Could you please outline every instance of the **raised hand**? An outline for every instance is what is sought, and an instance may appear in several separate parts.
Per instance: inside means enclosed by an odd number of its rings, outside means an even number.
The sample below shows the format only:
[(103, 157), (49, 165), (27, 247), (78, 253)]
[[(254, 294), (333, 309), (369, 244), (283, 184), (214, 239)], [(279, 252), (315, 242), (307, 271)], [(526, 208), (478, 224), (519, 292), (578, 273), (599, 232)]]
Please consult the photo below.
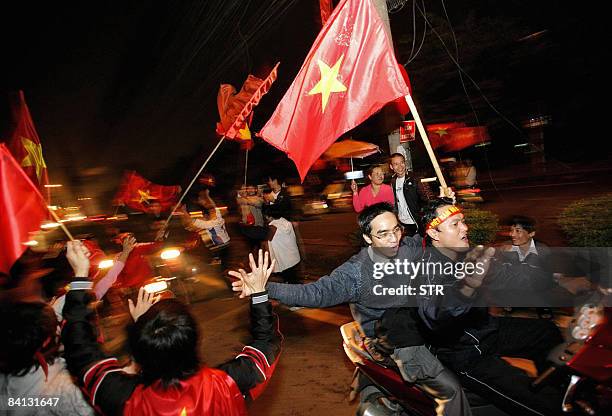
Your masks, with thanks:
[(123, 262), (124, 263), (126, 262), (131, 252), (134, 248), (137, 242), (134, 236), (130, 235), (129, 235), (123, 239), (122, 244), (122, 251), (120, 255), (119, 256), (118, 260)]
[(66, 257), (73, 270), (76, 277), (88, 277), (90, 264), (89, 257), (90, 254), (89, 251), (82, 242), (78, 240), (72, 241), (67, 241), (67, 252)]
[(439, 186), (440, 192), (439, 197), (442, 198), (447, 198), (452, 199), (453, 204), (456, 204), (456, 196), (454, 190), (450, 187), (445, 187)]
[(358, 192), (358, 186), (354, 180), (352, 180), (351, 183), (351, 187), (353, 194), (357, 194)]
[(275, 260), (269, 261), (269, 254), (266, 250), (265, 255), (261, 248), (258, 253), (258, 261), (256, 265), (253, 255), (249, 253), (249, 263), (251, 270), (249, 274), (244, 269), (240, 269), (237, 271), (230, 271), (228, 274), (239, 279), (239, 280), (232, 283), (232, 290), (236, 292), (240, 292), (240, 298), (252, 295), (252, 294), (265, 291), (265, 287), (268, 280), (274, 269), (275, 264)]
[(138, 318), (149, 310), (151, 306), (152, 306), (160, 300), (162, 294), (155, 296), (154, 294), (146, 292), (142, 286), (139, 290), (136, 306), (131, 299), (128, 299), (128, 303), (129, 311), (135, 323)]
[(476, 289), (481, 286), (485, 276), (488, 272), (490, 266), (491, 260), (495, 253), (495, 248), (491, 247), (486, 248), (480, 244), (472, 250), (466, 255), (465, 262), (475, 263), (476, 266), (473, 273), (466, 276), (463, 280), (465, 284), (472, 289)]

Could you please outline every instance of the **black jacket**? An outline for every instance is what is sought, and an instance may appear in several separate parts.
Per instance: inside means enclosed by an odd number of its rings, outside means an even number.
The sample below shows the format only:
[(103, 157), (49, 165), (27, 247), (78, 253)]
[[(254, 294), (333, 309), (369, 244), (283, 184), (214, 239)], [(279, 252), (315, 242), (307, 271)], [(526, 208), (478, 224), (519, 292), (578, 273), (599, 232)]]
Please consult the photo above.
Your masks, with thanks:
[[(124, 406), (137, 387), (144, 383), (140, 376), (124, 372), (116, 358), (105, 356), (96, 337), (96, 327), (94, 323), (94, 312), (89, 302), (96, 297), (92, 292), (81, 290), (72, 290), (67, 293), (63, 314), (65, 322), (62, 332), (62, 341), (65, 347), (65, 354), (68, 370), (77, 380), (94, 408), (104, 415), (119, 415), (123, 413)], [(250, 394), (259, 384), (267, 381), (267, 377), (262, 374), (271, 375), (280, 352), (281, 339), (276, 320), (270, 302), (251, 304), (251, 329), (253, 340), (237, 357), (218, 367), (233, 379), (243, 395), (248, 398)], [(264, 295), (265, 291), (252, 297)]]
[[(486, 344), (481, 342), (499, 330), (498, 318), (490, 316), (479, 294), (467, 299), (458, 290), (463, 282), (451, 273), (440, 272), (433, 267), (416, 278), (417, 285), (444, 285), (444, 293), (416, 297), (419, 304), (418, 312), (421, 322), (421, 332), (441, 360), (455, 369), (461, 369), (472, 360), (485, 353)], [(524, 284), (533, 279), (539, 279), (545, 276), (548, 272), (524, 263), (511, 265), (494, 258), (485, 280), (485, 285), (489, 288), (502, 288), (517, 284)], [(424, 263), (439, 264), (458, 263), (445, 256), (435, 248), (429, 246), (422, 256)], [(407, 321), (414, 320), (414, 310), (403, 308), (400, 312), (388, 310), (381, 324), (387, 319), (387, 322), (402, 322), (402, 314)], [(391, 339), (401, 346), (410, 345), (409, 340), (401, 338)]]
[(292, 207), (290, 198), (285, 189), (281, 189), (281, 190), (273, 204), (263, 204), (262, 209), (263, 214), (269, 216), (273, 218), (278, 218), (282, 217), (291, 222)]
[[(403, 186), (403, 193), (409, 209), (412, 216), (421, 231), (423, 228), (421, 222), (421, 206), (434, 197), (428, 185), (422, 183), (419, 177), (412, 177), (406, 174)], [(391, 181), (395, 202), (396, 210), (398, 206), (397, 201), (397, 190), (396, 188), (397, 176), (394, 176)]]

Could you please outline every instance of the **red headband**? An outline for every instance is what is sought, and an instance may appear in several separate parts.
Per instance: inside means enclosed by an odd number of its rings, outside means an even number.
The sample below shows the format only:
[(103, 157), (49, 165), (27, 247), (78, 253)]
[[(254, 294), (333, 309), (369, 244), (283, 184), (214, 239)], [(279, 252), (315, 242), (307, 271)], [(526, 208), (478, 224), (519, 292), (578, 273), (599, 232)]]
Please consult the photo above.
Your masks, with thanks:
[(428, 223), (426, 227), (426, 231), (430, 229), (438, 227), (442, 223), (451, 217), (461, 213), (461, 211), (459, 207), (453, 205), (448, 207), (444, 212), (437, 217), (433, 219)]

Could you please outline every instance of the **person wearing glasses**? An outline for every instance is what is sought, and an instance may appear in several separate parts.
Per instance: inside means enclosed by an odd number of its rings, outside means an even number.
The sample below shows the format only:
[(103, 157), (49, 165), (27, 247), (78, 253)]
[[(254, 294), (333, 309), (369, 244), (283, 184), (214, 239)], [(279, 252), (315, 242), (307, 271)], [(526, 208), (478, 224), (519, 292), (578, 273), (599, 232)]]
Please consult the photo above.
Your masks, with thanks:
[[(366, 247), (330, 273), (309, 284), (289, 284), (268, 282), (266, 287), (269, 297), (290, 306), (322, 308), (348, 303), (353, 317), (361, 326), (368, 339), (375, 339), (377, 334), (375, 323), (382, 317), (386, 310), (403, 306), (415, 306), (414, 297), (400, 294), (402, 289), (411, 285), (410, 275), (402, 273), (381, 273), (380, 266), (404, 259), (411, 261), (419, 258), (422, 253), (422, 241), (419, 235), (402, 238), (403, 228), (399, 222), (392, 205), (387, 203), (378, 203), (365, 208), (358, 216), (358, 222)], [(411, 361), (400, 370), (405, 380), (416, 384), (433, 397), (438, 404), (438, 414), (451, 415), (471, 415), (469, 405), (457, 378), (438, 361), (428, 350), (417, 323), (418, 318), (415, 313), (411, 325), (402, 325), (403, 330), (410, 329), (411, 345), (402, 348), (402, 358)], [(240, 297), (246, 297), (251, 295), (248, 287), (241, 282), (241, 271), (229, 271), (230, 275), (239, 279), (232, 283), (233, 291), (240, 292)], [(463, 303), (451, 306), (461, 308)], [(375, 355), (375, 348), (368, 348)], [(408, 366), (412, 366), (412, 371), (408, 370)]]

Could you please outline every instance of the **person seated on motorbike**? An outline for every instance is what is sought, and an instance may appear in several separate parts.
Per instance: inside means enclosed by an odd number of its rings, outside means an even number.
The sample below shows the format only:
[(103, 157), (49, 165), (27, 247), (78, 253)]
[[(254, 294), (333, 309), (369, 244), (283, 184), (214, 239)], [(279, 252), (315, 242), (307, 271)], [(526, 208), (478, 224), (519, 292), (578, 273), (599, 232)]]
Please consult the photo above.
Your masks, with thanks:
[[(401, 259), (416, 259), (422, 253), (420, 236), (402, 238), (402, 228), (392, 206), (387, 203), (378, 203), (365, 208), (358, 217), (358, 223), (367, 246), (329, 274), (312, 283), (295, 285), (271, 282), (266, 285), (270, 297), (288, 305), (318, 308), (329, 307), (348, 302), (353, 317), (361, 326), (367, 337), (374, 338), (376, 334), (375, 323), (390, 308), (410, 305), (410, 296), (385, 296), (380, 294), (380, 288), (395, 289), (410, 285), (411, 281), (410, 276), (392, 274), (379, 278), (376, 271), (378, 266)], [(407, 381), (415, 383), (435, 398), (439, 405), (439, 412), (443, 407), (446, 415), (470, 415), (471, 411), (460, 385), (453, 374), (442, 365), (427, 349), (419, 328), (414, 320), (406, 318), (410, 333), (410, 344), (403, 348), (401, 359), (409, 361), (412, 366), (412, 371), (400, 367), (402, 374)], [(251, 295), (250, 288), (239, 280), (232, 283), (234, 291), (241, 292), (241, 297)], [(243, 272), (230, 271), (229, 274), (240, 279)]]
[[(530, 391), (531, 380), (525, 372), (509, 364), (500, 356), (510, 356), (532, 359), (540, 372), (545, 368), (548, 352), (562, 341), (561, 334), (552, 321), (491, 316), (486, 308), (475, 306), (484, 287), (501, 287), (528, 282), (537, 273), (546, 274), (544, 270), (525, 264), (509, 264), (487, 255), (474, 262), (469, 257), (468, 229), (462, 211), (447, 199), (437, 199), (429, 203), (424, 209), (423, 222), (426, 226), (426, 246), (421, 257), (431, 264), (443, 264), (443, 268), (427, 267), (416, 277), (417, 285), (441, 285), (444, 291), (417, 296), (419, 317), (426, 328), (423, 332), (427, 342), (431, 343), (436, 356), (440, 361), (458, 374), (463, 385), (512, 415), (557, 414), (561, 412), (561, 392), (550, 386), (544, 386), (537, 392)], [(399, 348), (410, 342), (409, 329), (402, 328), (414, 312), (408, 308), (388, 310), (382, 318), (381, 325), (387, 329), (386, 344)], [(466, 269), (468, 263), (472, 263), (478, 268), (478, 261), (489, 265), (485, 278), (478, 282), (477, 276), (462, 276), (456, 272)], [(462, 297), (453, 288), (467, 284), (477, 289), (471, 295)], [(485, 251), (490, 253), (494, 250), (490, 248)]]
[(532, 218), (522, 215), (514, 215), (506, 222), (510, 229), (511, 241), (501, 246), (500, 254), (501, 260), (516, 265), (525, 263), (543, 270), (548, 273), (537, 273), (529, 282), (521, 281), (513, 287), (500, 288), (499, 293), (493, 293), (492, 302), (501, 301), (497, 306), (516, 306), (537, 307), (537, 312), (540, 317), (548, 319), (552, 318), (552, 305), (573, 305), (572, 295), (556, 283), (553, 275), (554, 269), (552, 258), (552, 251), (547, 245), (536, 239), (536, 221)]
[(132, 356), (139, 370), (136, 374), (129, 374), (122, 369), (116, 358), (105, 356), (96, 340), (92, 314), (89, 303), (93, 296), (89, 290), (92, 286), (87, 277), (89, 263), (86, 250), (79, 241), (68, 243), (68, 259), (77, 277), (70, 283), (63, 311), (65, 322), (62, 335), (68, 369), (82, 387), (93, 406), (108, 415), (166, 415), (170, 414), (199, 415), (246, 415), (246, 400), (254, 399), (260, 394), (273, 373), (280, 351), (280, 335), (265, 286), (274, 266), (274, 260), (269, 265), (268, 254), (259, 253), (258, 264), (250, 254), (251, 273), (241, 276), (251, 296), (251, 329), (254, 339), (232, 360), (215, 369), (202, 365), (198, 356), (199, 331), (195, 318), (186, 305), (174, 299), (161, 300), (140, 290), (137, 304), (130, 303), (130, 311), (135, 322), (128, 330), (128, 341)]

